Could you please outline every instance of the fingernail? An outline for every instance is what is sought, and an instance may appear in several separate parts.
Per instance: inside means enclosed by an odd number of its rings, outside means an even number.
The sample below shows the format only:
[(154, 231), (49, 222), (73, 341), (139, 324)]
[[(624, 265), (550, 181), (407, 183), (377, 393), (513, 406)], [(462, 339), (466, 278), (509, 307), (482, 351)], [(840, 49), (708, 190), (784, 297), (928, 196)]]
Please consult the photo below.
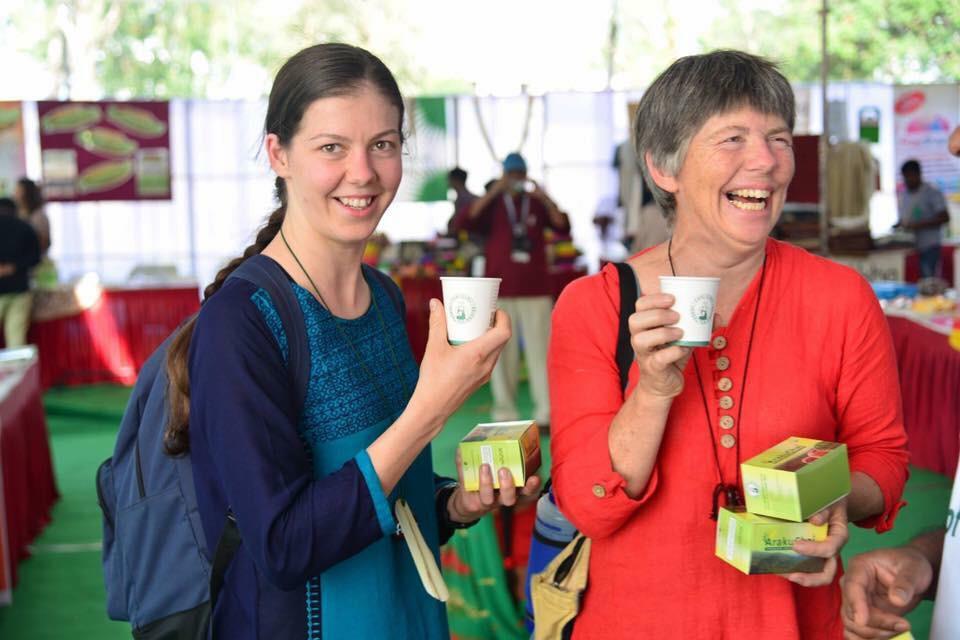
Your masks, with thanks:
[(909, 594), (905, 590), (897, 588), (893, 590), (893, 594), (905, 602), (909, 599)]
[(429, 303), (429, 307), (431, 311), (435, 311), (437, 309), (438, 301), (435, 299), (430, 299)]

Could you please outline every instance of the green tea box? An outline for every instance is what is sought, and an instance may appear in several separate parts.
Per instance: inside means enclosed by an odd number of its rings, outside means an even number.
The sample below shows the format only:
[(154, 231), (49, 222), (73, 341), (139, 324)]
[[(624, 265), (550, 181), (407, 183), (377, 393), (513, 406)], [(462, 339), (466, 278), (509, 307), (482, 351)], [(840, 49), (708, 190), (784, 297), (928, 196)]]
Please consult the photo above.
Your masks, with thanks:
[(791, 522), (749, 513), (742, 507), (720, 508), (718, 519), (715, 555), (746, 574), (772, 574), (797, 572), (816, 573), (823, 569), (826, 559), (802, 555), (792, 550), (793, 543), (799, 539), (822, 541), (827, 537), (827, 525), (815, 525), (805, 522)]
[(847, 495), (850, 491), (850, 475), (846, 445), (842, 444), (799, 437), (791, 437), (741, 464), (741, 471), (747, 511), (751, 513), (798, 522), (802, 522), (817, 512)]
[(494, 487), (499, 489), (498, 469), (505, 467), (511, 471), (516, 487), (523, 487), (527, 479), (539, 469), (541, 462), (541, 454), (539, 440), (539, 430), (534, 420), (477, 424), (460, 442), (459, 447), (464, 488), (469, 491), (479, 490), (479, 477), (481, 465), (485, 463), (490, 465), (493, 476)]

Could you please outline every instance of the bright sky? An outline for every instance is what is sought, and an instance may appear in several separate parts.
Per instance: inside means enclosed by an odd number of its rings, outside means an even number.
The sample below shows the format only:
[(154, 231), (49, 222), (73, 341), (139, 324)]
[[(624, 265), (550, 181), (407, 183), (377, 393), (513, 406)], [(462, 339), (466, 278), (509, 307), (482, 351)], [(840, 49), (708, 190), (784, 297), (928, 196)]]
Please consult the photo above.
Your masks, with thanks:
[[(461, 78), (476, 86), (479, 94), (516, 95), (524, 83), (534, 94), (549, 89), (597, 90), (605, 87), (606, 75), (602, 51), (608, 40), (609, 19), (614, 0), (427, 0), (393, 1), (394, 10), (377, 12), (377, 0), (355, 0), (364, 3), (368, 19), (379, 24), (363, 25), (372, 36), (371, 48), (376, 51), (378, 36), (398, 41), (414, 60), (441, 78)], [(625, 24), (620, 35), (644, 33), (653, 48), (673, 47), (677, 56), (699, 51), (698, 39), (718, 15), (716, 0), (619, 0), (619, 15)], [(37, 33), (14, 32), (0, 14), (0, 99), (46, 99), (53, 81), (43, 65), (17, 50), (36, 43), (42, 25), (35, 25)], [(239, 75), (249, 75), (248, 81), (235, 77), (217, 98), (249, 98), (263, 92), (263, 75), (236, 69)], [(272, 20), (295, 14), (300, 0), (255, 0), (257, 7), (250, 9)], [(614, 88), (634, 88), (629, 79), (614, 78)], [(12, 0), (10, 7), (41, 0)], [(741, 0), (746, 7), (760, 0)], [(627, 43), (636, 49), (637, 42)]]

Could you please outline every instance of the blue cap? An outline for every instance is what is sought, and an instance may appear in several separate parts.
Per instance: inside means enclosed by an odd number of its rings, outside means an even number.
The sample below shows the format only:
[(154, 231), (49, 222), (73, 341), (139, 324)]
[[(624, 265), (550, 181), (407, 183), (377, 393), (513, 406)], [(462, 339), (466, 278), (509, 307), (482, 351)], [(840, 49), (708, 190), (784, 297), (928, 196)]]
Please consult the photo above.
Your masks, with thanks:
[(525, 160), (519, 153), (514, 152), (507, 155), (504, 159), (502, 165), (504, 172), (518, 171), (527, 172), (527, 166)]

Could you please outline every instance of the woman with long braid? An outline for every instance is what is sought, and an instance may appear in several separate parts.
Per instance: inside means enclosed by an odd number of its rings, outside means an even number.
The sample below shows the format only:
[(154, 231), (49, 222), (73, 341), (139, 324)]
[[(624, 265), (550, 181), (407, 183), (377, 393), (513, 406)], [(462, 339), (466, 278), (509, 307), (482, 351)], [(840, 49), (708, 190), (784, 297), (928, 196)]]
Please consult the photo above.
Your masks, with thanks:
[[(228, 511), (233, 512), (243, 542), (229, 568), (212, 617), (215, 637), (237, 639), (336, 638), (447, 638), (444, 606), (425, 592), (394, 515), (399, 497), (408, 503), (433, 556), (455, 528), (474, 522), (497, 504), (512, 505), (520, 494), (535, 495), (537, 480), (516, 492), (508, 476), (501, 475), (504, 490), (495, 493), (491, 471), (486, 468), (479, 492), (468, 493), (453, 481), (433, 475), (429, 444), (464, 400), (486, 380), (511, 333), (508, 316), (498, 311), (495, 326), (480, 338), (458, 348), (448, 345), (442, 304), (432, 299), (429, 342), (418, 374), (400, 316), (383, 285), (360, 269), (364, 245), (395, 195), (401, 179), (403, 102), (393, 76), (381, 61), (365, 50), (342, 44), (321, 44), (302, 50), (285, 63), (274, 80), (265, 121), (265, 150), (276, 176), (276, 195), (280, 203), (243, 256), (229, 263), (205, 292), (205, 302), (194, 324), (186, 326), (169, 351), (171, 419), (165, 438), (171, 454), (190, 450), (201, 516), (210, 549), (217, 543)], [(226, 278), (243, 260), (260, 252), (284, 268), (304, 315), (311, 354), (310, 381), (303, 407), (297, 406), (285, 366), (287, 344), (282, 323), (267, 293), (244, 280)]]

